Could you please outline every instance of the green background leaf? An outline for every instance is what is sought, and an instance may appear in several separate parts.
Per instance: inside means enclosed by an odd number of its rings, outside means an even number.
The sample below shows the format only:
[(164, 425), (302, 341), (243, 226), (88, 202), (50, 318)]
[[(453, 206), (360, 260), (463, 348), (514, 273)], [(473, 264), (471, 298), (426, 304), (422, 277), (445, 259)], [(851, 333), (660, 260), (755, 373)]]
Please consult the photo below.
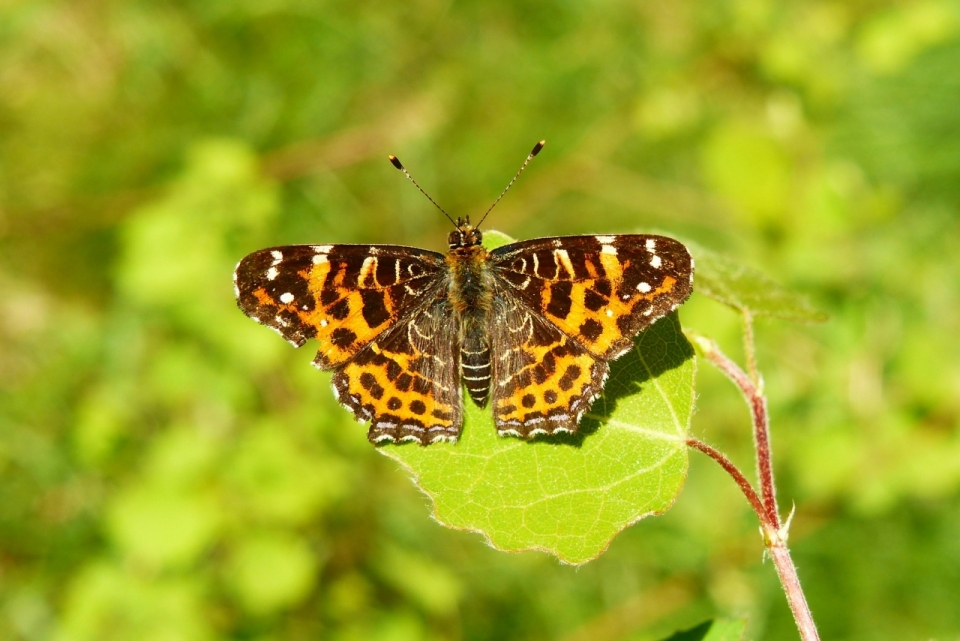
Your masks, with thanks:
[(498, 549), (513, 551), (534, 549), (546, 551), (571, 564), (585, 563), (599, 555), (618, 532), (646, 515), (663, 513), (672, 505), (686, 477), (687, 455), (684, 443), (692, 411), (695, 364), (692, 348), (682, 335), (676, 313), (658, 321), (636, 339), (636, 348), (614, 363), (603, 395), (583, 419), (578, 435), (537, 438), (530, 442), (497, 435), (489, 409), (481, 410), (467, 401), (463, 435), (457, 444), (437, 444), (426, 447), (405, 445), (381, 447), (380, 451), (407, 466), (420, 488), (434, 500), (436, 519), (449, 527), (480, 532)]
[(817, 322), (826, 320), (827, 316), (812, 307), (804, 297), (791, 291), (757, 271), (720, 254), (708, 250), (696, 244), (685, 240), (695, 260), (695, 291), (741, 311), (748, 311), (754, 316), (768, 316), (790, 321)]

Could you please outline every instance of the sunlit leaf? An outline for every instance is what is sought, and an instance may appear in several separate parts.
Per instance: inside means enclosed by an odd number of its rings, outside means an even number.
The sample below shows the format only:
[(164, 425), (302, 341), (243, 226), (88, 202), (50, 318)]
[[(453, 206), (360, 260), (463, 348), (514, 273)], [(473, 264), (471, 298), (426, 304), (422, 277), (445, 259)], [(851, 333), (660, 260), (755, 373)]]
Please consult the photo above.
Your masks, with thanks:
[(691, 629), (678, 632), (662, 641), (742, 641), (746, 629), (747, 621), (741, 619), (735, 620), (719, 619), (717, 620), (707, 621)]
[(695, 366), (692, 349), (683, 336), (676, 314), (660, 320), (637, 338), (635, 349), (614, 363), (603, 395), (583, 421), (577, 436), (542, 438), (529, 442), (497, 436), (489, 409), (480, 410), (467, 400), (465, 427), (459, 444), (385, 446), (379, 450), (407, 466), (418, 485), (434, 502), (436, 519), (449, 527), (481, 532), (495, 548), (507, 551), (541, 549), (575, 565), (599, 556), (618, 532), (645, 516), (662, 513), (672, 505), (685, 479), (687, 467), (685, 440), (692, 409)]

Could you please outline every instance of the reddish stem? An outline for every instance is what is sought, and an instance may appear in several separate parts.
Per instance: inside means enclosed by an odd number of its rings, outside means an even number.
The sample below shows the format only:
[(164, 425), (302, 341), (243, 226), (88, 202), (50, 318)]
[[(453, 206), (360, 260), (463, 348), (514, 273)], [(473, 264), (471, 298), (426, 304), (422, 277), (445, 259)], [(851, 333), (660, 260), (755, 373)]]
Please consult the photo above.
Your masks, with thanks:
[[(762, 391), (762, 381), (754, 370), (751, 377), (721, 352), (715, 343), (706, 339), (696, 339), (706, 357), (737, 385), (745, 397), (751, 412), (756, 452), (756, 460), (762, 498), (736, 466), (720, 452), (698, 440), (691, 438), (686, 441), (688, 446), (705, 453), (719, 463), (738, 484), (760, 520), (765, 545), (772, 558), (799, 631), (802, 641), (819, 641), (819, 636), (788, 548), (786, 542), (787, 533), (781, 523), (776, 502), (769, 429), (769, 418), (765, 397)], [(748, 315), (745, 320), (748, 329), (747, 346), (748, 360), (752, 361), (752, 326)]]
[(688, 438), (685, 443), (690, 447), (698, 450), (704, 453), (714, 460), (730, 474), (737, 483), (754, 510), (762, 520), (765, 520), (765, 511), (760, 498), (752, 486), (740, 470), (724, 455), (716, 449), (697, 439), (693, 438)]
[(819, 641), (819, 635), (810, 609), (799, 581), (798, 575), (785, 540), (778, 534), (767, 547), (772, 559), (785, 592), (802, 640), (807, 641)]
[(780, 529), (779, 509), (776, 502), (774, 478), (772, 467), (772, 455), (770, 446), (769, 421), (765, 397), (752, 380), (739, 366), (727, 357), (714, 345), (712, 349), (705, 350), (705, 356), (737, 385), (743, 394), (751, 412), (754, 431), (757, 469), (764, 509), (765, 520)]

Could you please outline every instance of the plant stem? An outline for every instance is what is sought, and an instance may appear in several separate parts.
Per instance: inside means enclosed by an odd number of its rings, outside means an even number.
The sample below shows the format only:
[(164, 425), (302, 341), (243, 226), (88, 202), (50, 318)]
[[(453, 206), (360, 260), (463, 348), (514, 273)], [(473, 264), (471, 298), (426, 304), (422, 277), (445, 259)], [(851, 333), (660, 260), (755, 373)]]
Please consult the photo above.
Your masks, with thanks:
[(743, 309), (742, 312), (744, 323), (744, 338), (743, 338), (745, 358), (749, 375), (751, 380), (755, 386), (760, 387), (761, 381), (757, 368), (756, 360), (753, 325), (753, 317), (749, 310)]
[(785, 592), (802, 640), (807, 641), (819, 641), (819, 635), (804, 593), (801, 587), (796, 569), (784, 538), (778, 535), (767, 547), (772, 559)]
[(688, 438), (685, 443), (690, 447), (699, 450), (714, 460), (732, 476), (757, 514), (763, 518), (765, 511), (760, 498), (752, 486), (740, 470), (724, 455), (714, 448), (695, 438)]
[[(776, 501), (770, 442), (769, 421), (766, 400), (761, 388), (762, 380), (754, 371), (750, 377), (735, 363), (721, 352), (715, 342), (701, 337), (694, 337), (707, 359), (720, 369), (743, 393), (751, 412), (756, 453), (757, 470), (761, 488), (760, 496), (738, 468), (718, 450), (694, 438), (687, 439), (687, 445), (709, 455), (728, 472), (741, 489), (760, 520), (765, 545), (775, 566), (799, 631), (802, 641), (819, 641), (819, 636), (787, 545), (787, 528), (781, 524)], [(749, 314), (745, 314), (745, 326), (747, 330), (745, 344), (748, 361), (753, 361), (752, 324)]]
[(774, 477), (772, 467), (772, 454), (770, 446), (769, 421), (765, 397), (747, 374), (721, 351), (714, 342), (711, 348), (704, 350), (705, 356), (739, 387), (751, 411), (756, 455), (756, 463), (765, 513), (768, 521), (780, 527), (779, 511), (776, 502)]

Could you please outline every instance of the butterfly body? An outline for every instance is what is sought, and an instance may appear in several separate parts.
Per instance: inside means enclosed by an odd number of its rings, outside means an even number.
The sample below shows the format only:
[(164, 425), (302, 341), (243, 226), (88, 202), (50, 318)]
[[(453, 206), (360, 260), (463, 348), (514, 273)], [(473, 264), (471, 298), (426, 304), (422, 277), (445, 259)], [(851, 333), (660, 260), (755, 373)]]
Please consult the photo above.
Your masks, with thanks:
[(481, 245), (482, 233), (459, 219), (446, 255), (408, 247), (381, 245), (306, 245), (271, 248), (252, 253), (240, 261), (234, 276), (239, 307), (250, 317), (276, 330), (296, 347), (313, 337), (321, 342), (314, 365), (334, 372), (332, 383), (337, 400), (361, 421), (370, 423), (370, 441), (415, 441), (424, 445), (441, 440), (456, 441), (462, 429), (463, 388), (479, 407), (491, 405), (498, 432), (525, 438), (564, 431), (575, 432), (584, 413), (601, 392), (612, 361), (631, 348), (634, 335), (684, 302), (692, 290), (693, 260), (681, 243), (663, 236), (641, 235), (559, 237), (524, 241), (489, 250)]

